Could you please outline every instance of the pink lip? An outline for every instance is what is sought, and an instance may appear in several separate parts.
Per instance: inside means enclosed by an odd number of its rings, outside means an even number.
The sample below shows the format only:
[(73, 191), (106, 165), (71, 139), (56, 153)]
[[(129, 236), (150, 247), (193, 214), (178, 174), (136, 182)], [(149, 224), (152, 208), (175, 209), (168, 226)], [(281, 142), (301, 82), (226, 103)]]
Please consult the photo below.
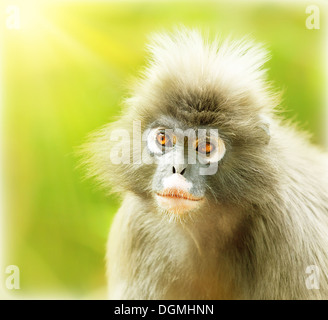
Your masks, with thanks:
[(156, 193), (158, 196), (175, 199), (179, 199), (193, 201), (201, 201), (203, 198), (193, 196), (192, 194), (183, 190), (175, 189), (167, 189), (160, 193)]

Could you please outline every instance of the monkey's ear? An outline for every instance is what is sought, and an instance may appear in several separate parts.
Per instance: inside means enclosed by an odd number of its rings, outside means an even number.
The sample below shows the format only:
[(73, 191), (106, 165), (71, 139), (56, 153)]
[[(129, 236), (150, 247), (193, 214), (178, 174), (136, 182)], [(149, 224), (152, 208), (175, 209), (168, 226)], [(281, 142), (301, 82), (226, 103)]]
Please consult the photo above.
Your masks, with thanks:
[(259, 119), (260, 117), (260, 123), (258, 127), (264, 131), (264, 136), (263, 134), (264, 139), (264, 143), (267, 144), (268, 144), (271, 138), (270, 125), (271, 121), (269, 117), (263, 114), (260, 114)]

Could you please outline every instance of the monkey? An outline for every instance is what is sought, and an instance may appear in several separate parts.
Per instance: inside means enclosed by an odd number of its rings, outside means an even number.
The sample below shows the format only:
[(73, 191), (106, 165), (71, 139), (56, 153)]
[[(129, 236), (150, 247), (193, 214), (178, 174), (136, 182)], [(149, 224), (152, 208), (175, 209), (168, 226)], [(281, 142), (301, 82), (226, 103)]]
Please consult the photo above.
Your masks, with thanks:
[[(84, 161), (88, 176), (93, 177), (107, 190), (121, 195), (122, 203), (110, 228), (107, 251), (108, 298), (122, 300), (179, 299), (226, 299), (261, 300), (328, 299), (328, 187), (328, 158), (325, 151), (312, 144), (307, 134), (277, 112), (281, 99), (268, 78), (264, 65), (269, 59), (268, 49), (248, 38), (237, 40), (217, 38), (211, 41), (200, 30), (180, 28), (170, 32), (156, 33), (148, 45), (149, 61), (124, 102), (122, 114), (117, 121), (109, 123), (91, 135), (83, 147)], [(118, 149), (126, 155), (116, 164), (109, 155)], [(123, 138), (113, 138), (116, 129), (129, 133)], [(134, 145), (141, 147), (142, 160), (136, 158), (137, 150)], [(138, 125), (141, 132), (135, 134), (132, 129)], [(194, 155), (192, 162), (188, 157), (189, 153)]]

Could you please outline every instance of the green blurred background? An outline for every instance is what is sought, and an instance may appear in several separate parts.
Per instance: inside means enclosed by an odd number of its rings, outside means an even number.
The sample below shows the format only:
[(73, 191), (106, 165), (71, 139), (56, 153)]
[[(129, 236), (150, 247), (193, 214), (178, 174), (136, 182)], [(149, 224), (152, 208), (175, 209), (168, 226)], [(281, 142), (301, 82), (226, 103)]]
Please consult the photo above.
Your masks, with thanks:
[[(5, 208), (4, 227), (4, 265), (18, 265), (21, 272), (21, 289), (10, 293), (17, 297), (44, 297), (105, 298), (106, 287), (104, 258), (108, 229), (120, 202), (117, 198), (105, 196), (103, 192), (96, 189), (93, 182), (82, 180), (83, 172), (77, 168), (77, 159), (74, 153), (75, 148), (83, 143), (87, 134), (115, 118), (120, 112), (122, 98), (126, 96), (128, 83), (146, 63), (147, 55), (144, 48), (150, 33), (182, 24), (209, 30), (212, 36), (220, 33), (224, 36), (231, 34), (237, 38), (248, 34), (258, 41), (265, 43), (272, 53), (272, 59), (267, 64), (270, 79), (278, 90), (284, 90), (283, 108), (286, 116), (300, 122), (301, 127), (311, 132), (315, 143), (323, 145), (324, 141), (325, 55), (325, 21), (321, 15), (321, 30), (308, 30), (305, 26), (305, 10), (307, 3), (212, 1), (159, 2), (65, 1), (22, 1), (7, 1), (5, 5), (14, 4), (20, 7), (21, 25), (20, 30), (9, 30), (2, 27), (2, 89), (4, 106), (2, 124), (4, 135)], [(4, 7), (1, 18), (6, 19)]]

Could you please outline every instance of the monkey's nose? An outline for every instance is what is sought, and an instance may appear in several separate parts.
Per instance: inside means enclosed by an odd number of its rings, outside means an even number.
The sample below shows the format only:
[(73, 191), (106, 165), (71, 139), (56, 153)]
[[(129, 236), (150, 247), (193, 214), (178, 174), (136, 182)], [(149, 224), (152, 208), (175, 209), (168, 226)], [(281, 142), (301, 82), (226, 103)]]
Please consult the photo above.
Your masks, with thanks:
[[(177, 167), (173, 166), (172, 170), (173, 174), (178, 173), (179, 173), (179, 168), (176, 166)], [(183, 168), (180, 173), (182, 175), (185, 173), (186, 169), (187, 168)]]

